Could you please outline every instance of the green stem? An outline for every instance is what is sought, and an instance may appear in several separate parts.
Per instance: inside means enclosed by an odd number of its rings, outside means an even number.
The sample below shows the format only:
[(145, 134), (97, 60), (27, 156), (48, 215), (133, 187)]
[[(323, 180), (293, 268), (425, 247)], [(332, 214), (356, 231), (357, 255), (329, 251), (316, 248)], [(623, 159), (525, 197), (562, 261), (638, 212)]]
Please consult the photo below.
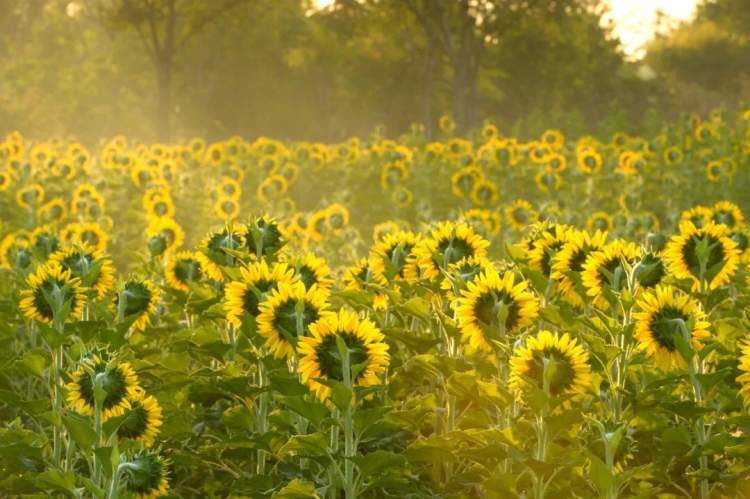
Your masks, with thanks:
[[(53, 350), (53, 360), (54, 368), (51, 377), (51, 382), (53, 386), (54, 398), (54, 410), (57, 415), (62, 415), (62, 392), (60, 382), (63, 369), (63, 346), (61, 345)], [(59, 426), (55, 425), (53, 429), (53, 461), (57, 469), (61, 467), (62, 447), (62, 432)]]
[[(345, 486), (344, 490), (346, 499), (352, 499), (356, 497), (354, 478), (354, 464), (352, 459), (356, 454), (356, 445), (354, 437), (353, 420), (353, 406), (351, 402), (346, 407), (344, 413), (344, 421), (345, 451), (344, 456), (345, 460), (344, 464)], [(353, 390), (353, 382), (351, 374), (351, 364), (350, 353), (347, 347), (343, 357), (343, 373), (344, 383), (351, 393)]]
[[(268, 393), (262, 392), (259, 397), (256, 425), (257, 433), (260, 435), (266, 434), (267, 428)], [(263, 360), (264, 356), (262, 353), (257, 363), (258, 377), (258, 382), (261, 389), (267, 386), (268, 383), (266, 371)], [(256, 471), (259, 476), (265, 474), (265, 466), (266, 454), (264, 450), (258, 448), (257, 453), (257, 462)]]

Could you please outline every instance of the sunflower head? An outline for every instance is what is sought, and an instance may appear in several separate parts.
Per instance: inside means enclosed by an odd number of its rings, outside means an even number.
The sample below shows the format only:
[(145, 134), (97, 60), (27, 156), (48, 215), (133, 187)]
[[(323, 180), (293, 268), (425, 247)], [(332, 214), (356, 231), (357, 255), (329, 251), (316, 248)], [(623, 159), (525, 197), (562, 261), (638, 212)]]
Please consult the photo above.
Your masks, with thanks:
[(543, 330), (536, 335), (526, 338), (524, 344), (515, 348), (510, 363), (509, 387), (516, 393), (519, 399), (523, 400), (531, 387), (545, 392), (548, 396), (578, 398), (584, 397), (592, 382), (591, 372), (588, 354), (578, 342), (566, 333), (561, 336), (557, 333)]
[(218, 281), (223, 279), (221, 270), (202, 253), (198, 252), (182, 251), (171, 257), (166, 266), (165, 273), (165, 279), (170, 288), (185, 292), (190, 292), (190, 283), (199, 282), (208, 277)]
[(731, 229), (733, 228), (740, 227), (744, 224), (744, 217), (742, 212), (736, 204), (726, 201), (722, 201), (715, 204), (712, 209), (712, 221), (717, 224), (722, 224)]
[(58, 263), (62, 269), (70, 272), (74, 277), (78, 278), (83, 286), (91, 291), (94, 297), (100, 299), (111, 289), (114, 282), (114, 268), (110, 259), (105, 257), (102, 251), (83, 243), (72, 246), (64, 250), (57, 251), (50, 256), (49, 261)]
[(465, 290), (468, 284), (484, 273), (490, 273), (495, 270), (492, 262), (488, 259), (484, 257), (466, 257), (456, 262), (451, 264), (446, 273), (446, 278), (440, 283), (441, 289), (447, 293), (449, 300), (453, 301), (457, 297), (461, 295), (461, 291)]
[(159, 288), (148, 279), (132, 278), (124, 282), (115, 296), (114, 301), (114, 305), (117, 315), (123, 320), (133, 319), (133, 326), (136, 330), (143, 331), (149, 323), (151, 319), (156, 313), (161, 294)]
[(118, 437), (130, 439), (142, 442), (145, 446), (149, 447), (153, 445), (155, 439), (158, 434), (163, 423), (162, 414), (162, 410), (157, 400), (152, 396), (147, 396), (143, 391), (139, 391), (131, 398), (127, 400), (127, 406), (124, 413), (124, 417), (118, 428), (117, 433)]
[[(95, 354), (81, 362), (78, 369), (71, 376), (71, 382), (66, 385), (68, 391), (67, 400), (72, 409), (82, 414), (93, 415), (99, 402), (102, 413), (102, 420), (123, 415), (130, 405), (129, 401), (139, 396), (142, 391), (136, 374), (128, 362), (121, 362)], [(97, 393), (101, 393), (101, 399), (97, 400)]]
[(635, 244), (617, 240), (604, 246), (601, 250), (595, 251), (588, 256), (581, 272), (581, 280), (587, 291), (587, 295), (593, 298), (595, 306), (605, 308), (609, 302), (608, 296), (612, 293), (617, 293), (627, 286), (628, 272), (640, 255), (640, 250)]
[(415, 251), (421, 239), (419, 235), (409, 231), (396, 230), (385, 234), (373, 247), (370, 253), (370, 268), (376, 282), (384, 286), (390, 280), (416, 279), (418, 273), (415, 260)]
[(577, 288), (579, 288), (577, 280), (580, 279), (580, 274), (584, 269), (584, 265), (589, 255), (594, 252), (603, 249), (607, 237), (606, 233), (598, 231), (592, 234), (588, 232), (570, 229), (565, 243), (552, 259), (552, 269), (551, 276), (555, 281), (564, 299), (573, 305), (578, 306), (583, 305), (583, 299)]
[[(303, 380), (321, 401), (330, 397), (331, 389), (317, 381), (318, 379), (335, 380), (341, 382), (345, 382), (346, 354), (348, 358), (349, 378), (353, 386), (370, 386), (380, 383), (379, 375), (385, 371), (389, 363), (388, 346), (383, 335), (370, 320), (359, 318), (356, 313), (342, 309), (336, 314), (331, 314), (310, 325), (310, 336), (300, 338), (298, 347), (300, 358), (298, 370)], [(339, 345), (340, 341), (347, 346), (343, 352)]]
[(308, 290), (301, 282), (288, 283), (283, 282), (266, 298), (260, 306), (260, 313), (257, 320), (259, 334), (264, 337), (266, 346), (277, 358), (292, 357), (295, 353), (299, 339), (304, 336), (309, 336), (309, 326), (328, 313), (327, 293), (314, 286)]
[(518, 332), (522, 328), (531, 324), (538, 317), (539, 301), (533, 293), (528, 290), (526, 281), (516, 282), (514, 273), (508, 271), (501, 277), (495, 270), (484, 272), (467, 284), (467, 288), (461, 292), (462, 296), (453, 305), (456, 311), (463, 342), (467, 344), (471, 351), (479, 350), (487, 352), (492, 350), (492, 341), (505, 341), (509, 334)]
[(296, 261), (290, 262), (293, 267), (298, 278), (304, 284), (306, 289), (310, 289), (314, 286), (323, 291), (329, 292), (333, 286), (333, 281), (330, 277), (331, 271), (324, 259), (311, 252), (308, 252), (301, 258), (296, 259)]
[(259, 259), (263, 257), (269, 258), (273, 258), (285, 244), (277, 221), (267, 216), (262, 216), (256, 218), (247, 224), (245, 239), (247, 251)]
[(707, 317), (695, 299), (670, 286), (659, 285), (652, 290), (646, 290), (635, 304), (639, 311), (634, 316), (636, 323), (635, 334), (640, 348), (662, 369), (668, 370), (686, 367), (686, 357), (690, 355), (689, 350), (696, 351), (700, 350), (703, 340), (709, 336)]
[(148, 246), (150, 254), (155, 257), (178, 249), (184, 241), (185, 236), (182, 228), (174, 219), (166, 217), (152, 218), (146, 231), (146, 236), (148, 240)]
[(292, 268), (285, 263), (281, 262), (270, 265), (264, 260), (250, 264), (247, 268), (242, 268), (240, 280), (228, 283), (225, 289), (225, 299), (224, 306), (226, 319), (237, 328), (241, 327), (245, 314), (256, 319), (260, 312), (260, 305), (267, 296), (276, 289), (280, 283), (294, 283), (297, 279)]
[(694, 291), (699, 291), (703, 288), (714, 289), (728, 283), (738, 268), (740, 257), (740, 252), (735, 241), (730, 238), (727, 226), (710, 223), (699, 229), (690, 222), (682, 222), (680, 226), (680, 233), (672, 237), (665, 250), (664, 255), (669, 271), (679, 279), (690, 279)]
[(744, 341), (740, 347), (740, 354), (738, 362), (738, 367), (741, 374), (735, 379), (740, 386), (740, 397), (741, 395), (745, 407), (750, 407), (750, 342)]
[(155, 452), (147, 449), (143, 449), (126, 458), (123, 467), (123, 489), (138, 499), (153, 499), (167, 495), (169, 489), (168, 474), (168, 463)]
[(239, 265), (239, 261), (236, 255), (232, 253), (243, 251), (242, 250), (245, 245), (245, 236), (241, 231), (229, 226), (211, 233), (203, 240), (202, 249), (205, 255), (213, 262), (218, 265), (231, 267)]
[(36, 271), (28, 276), (26, 281), (28, 288), (23, 292), (19, 307), (27, 318), (51, 324), (55, 321), (70, 321), (75, 320), (80, 316), (86, 301), (85, 294), (79, 278), (73, 276), (70, 270), (63, 269), (61, 265), (53, 260), (37, 267)]
[(450, 265), (468, 257), (482, 258), (486, 256), (489, 242), (478, 234), (473, 227), (465, 223), (441, 222), (436, 228), (432, 230), (428, 238), (424, 240), (415, 249), (415, 254), (421, 271), (425, 279), (432, 279), (439, 276), (442, 271), (447, 271)]

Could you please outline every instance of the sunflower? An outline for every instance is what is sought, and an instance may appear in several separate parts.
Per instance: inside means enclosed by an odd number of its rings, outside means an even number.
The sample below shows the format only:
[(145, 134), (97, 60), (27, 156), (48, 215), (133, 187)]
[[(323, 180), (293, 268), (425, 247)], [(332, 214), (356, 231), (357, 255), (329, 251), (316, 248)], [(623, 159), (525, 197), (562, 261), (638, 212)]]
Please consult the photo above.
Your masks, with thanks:
[(493, 236), (499, 234), (502, 226), (500, 215), (497, 211), (486, 209), (481, 209), (473, 208), (462, 213), (461, 220), (472, 226), (482, 228), (487, 235)]
[(278, 222), (273, 218), (266, 216), (261, 216), (256, 218), (246, 225), (245, 238), (246, 248), (249, 253), (257, 258), (269, 257), (274, 255), (284, 246), (285, 242), (280, 231)]
[(65, 385), (68, 391), (67, 400), (72, 409), (81, 414), (94, 415), (95, 405), (94, 384), (95, 378), (103, 377), (102, 387), (106, 393), (101, 406), (103, 421), (123, 415), (130, 406), (128, 401), (137, 398), (142, 392), (137, 375), (128, 362), (106, 362), (97, 355), (92, 358), (85, 360), (79, 368), (71, 375), (72, 381)]
[(527, 243), (528, 249), (529, 264), (531, 267), (541, 271), (544, 276), (551, 277), (552, 269), (552, 260), (557, 253), (568, 241), (570, 236), (575, 231), (566, 225), (559, 224), (555, 224), (548, 227), (542, 226)]
[(83, 287), (94, 292), (95, 298), (100, 299), (110, 290), (114, 282), (114, 268), (110, 259), (105, 257), (103, 252), (84, 243), (79, 245), (75, 245), (64, 250), (60, 250), (50, 255), (49, 261), (57, 263), (64, 271), (69, 271), (72, 276), (79, 279)]
[(671, 146), (664, 150), (663, 157), (664, 160), (667, 165), (672, 166), (680, 164), (684, 159), (684, 154), (680, 148), (676, 146)]
[(713, 217), (713, 211), (711, 208), (704, 206), (696, 206), (688, 210), (682, 212), (680, 218), (680, 222), (690, 221), (696, 228), (701, 228), (709, 223)]
[(69, 224), (69, 228), (73, 231), (69, 242), (74, 244), (77, 243), (87, 244), (97, 251), (106, 252), (109, 238), (107, 234), (98, 223), (83, 223), (79, 224)]
[(446, 270), (450, 265), (466, 257), (485, 257), (490, 243), (475, 232), (473, 227), (465, 223), (441, 222), (430, 233), (429, 237), (416, 246), (414, 252), (424, 279), (430, 280), (440, 275), (441, 269)]
[(531, 204), (527, 201), (522, 199), (517, 199), (505, 208), (505, 218), (513, 228), (520, 230), (524, 228), (535, 221), (537, 215)]
[(627, 286), (627, 268), (632, 266), (640, 255), (640, 249), (634, 244), (620, 240), (616, 240), (608, 244), (598, 251), (589, 254), (585, 261), (581, 275), (582, 284), (587, 288), (586, 294), (593, 298), (594, 305), (600, 308), (605, 308), (608, 304), (605, 294), (605, 290), (617, 292)]
[(349, 222), (349, 210), (344, 206), (338, 203), (330, 204), (325, 210), (326, 214), (326, 223), (329, 229), (335, 234), (339, 233)]
[(159, 218), (151, 218), (146, 231), (146, 236), (148, 239), (148, 244), (151, 254), (155, 256), (175, 251), (183, 244), (185, 238), (185, 234), (181, 226), (173, 218), (161, 217)]
[(711, 209), (712, 213), (711, 217), (714, 223), (726, 225), (730, 229), (743, 226), (744, 224), (744, 217), (740, 209), (736, 204), (726, 201), (722, 201), (715, 204)]
[(36, 227), (31, 233), (29, 239), (29, 246), (41, 260), (45, 260), (53, 253), (60, 249), (60, 242), (56, 232), (51, 226), (46, 225), (42, 225)]
[(709, 181), (715, 183), (719, 181), (724, 172), (723, 163), (719, 160), (714, 160), (716, 161), (711, 161), (706, 165), (705, 170), (706, 176)]
[(652, 288), (661, 283), (667, 275), (665, 262), (661, 254), (653, 253), (645, 253), (635, 265), (633, 271), (636, 279), (640, 287), (645, 288)]
[(214, 212), (218, 218), (225, 222), (236, 220), (240, 213), (240, 207), (237, 200), (229, 197), (219, 197), (214, 205)]
[(391, 189), (398, 185), (409, 177), (409, 171), (404, 161), (394, 161), (384, 164), (381, 171), (381, 186), (384, 190)]
[[(198, 252), (182, 251), (170, 258), (165, 270), (165, 279), (170, 288), (185, 292), (190, 292), (189, 282), (199, 282), (206, 276), (213, 278), (218, 281), (222, 280), (221, 270), (204, 255)], [(217, 268), (219, 279), (215, 279)], [(210, 269), (214, 275), (208, 274)]]
[(126, 465), (123, 472), (123, 484), (126, 491), (131, 494), (137, 499), (155, 499), (167, 495), (169, 490), (169, 484), (167, 474), (167, 462), (155, 453), (146, 449), (142, 449), (131, 457), (126, 459)]
[(328, 314), (327, 293), (314, 286), (308, 291), (302, 282), (288, 283), (282, 281), (260, 306), (260, 313), (257, 320), (258, 331), (265, 339), (266, 347), (273, 353), (276, 358), (291, 357), (295, 354), (297, 343), (300, 337), (309, 335), (309, 325)]
[(570, 273), (580, 273), (587, 258), (592, 252), (600, 250), (604, 247), (607, 237), (605, 232), (597, 231), (593, 234), (583, 231), (572, 229), (568, 233), (567, 240), (560, 250), (555, 255), (551, 263), (552, 270), (551, 276), (556, 282), (558, 288), (566, 300), (573, 305), (582, 306), (584, 301), (576, 288), (576, 283)]
[(593, 382), (588, 354), (580, 344), (565, 332), (562, 336), (542, 329), (536, 336), (528, 337), (523, 345), (516, 348), (510, 361), (509, 387), (521, 400), (530, 385), (546, 391), (552, 396), (570, 396), (575, 399), (583, 398)]
[(19, 206), (26, 209), (30, 209), (38, 206), (44, 201), (45, 195), (45, 190), (40, 184), (31, 184), (20, 189), (16, 193), (16, 201)]
[(445, 291), (449, 301), (453, 302), (461, 295), (461, 291), (466, 289), (468, 283), (473, 281), (482, 274), (495, 272), (494, 263), (485, 257), (465, 257), (457, 262), (450, 264), (447, 273), (447, 278), (440, 283), (441, 290)]
[(645, 291), (637, 301), (636, 306), (640, 311), (634, 314), (636, 325), (635, 335), (640, 347), (644, 350), (648, 356), (653, 358), (657, 366), (665, 370), (685, 367), (685, 361), (677, 347), (678, 339), (684, 338), (685, 332), (689, 333), (691, 347), (697, 351), (702, 347), (702, 341), (709, 336), (707, 318), (696, 299), (670, 286), (659, 285), (655, 289)]
[(174, 216), (175, 212), (175, 207), (171, 196), (168, 191), (161, 189), (145, 198), (144, 196), (144, 203), (147, 214), (153, 217), (165, 217), (170, 218)]
[(24, 235), (26, 231), (17, 231), (7, 234), (0, 242), (0, 268), (4, 268), (9, 269), (14, 267), (24, 269), (30, 266), (32, 262), (32, 256), (29, 238)]
[(606, 212), (602, 211), (597, 211), (592, 214), (588, 219), (586, 223), (586, 227), (588, 231), (593, 232), (597, 230), (605, 232), (610, 231), (613, 227), (613, 217)]
[(288, 183), (285, 177), (278, 175), (270, 175), (263, 180), (257, 187), (256, 194), (259, 201), (263, 203), (267, 203), (280, 198), (288, 191)]
[(148, 447), (152, 446), (155, 439), (158, 435), (163, 422), (162, 415), (162, 410), (157, 400), (152, 396), (146, 396), (143, 391), (138, 391), (132, 398), (127, 400), (127, 406), (124, 413), (124, 417), (117, 430), (117, 436), (120, 438), (126, 438), (141, 442)]
[(421, 240), (421, 236), (410, 231), (397, 230), (396, 232), (387, 233), (375, 244), (370, 252), (370, 265), (375, 281), (382, 285), (386, 284), (389, 280), (416, 279), (418, 274), (415, 252)]
[[(69, 312), (65, 320), (75, 321), (80, 316), (86, 302), (85, 292), (81, 285), (79, 278), (73, 276), (71, 271), (63, 269), (58, 262), (50, 262), (43, 265), (38, 266), (35, 272), (28, 275), (26, 282), (29, 289), (22, 292), (19, 308), (28, 319), (36, 320), (48, 324), (52, 324), (55, 318), (55, 309), (59, 310), (69, 303)], [(49, 303), (48, 298), (53, 299), (56, 303)]]
[(412, 205), (414, 195), (412, 193), (408, 188), (401, 186), (396, 186), (393, 190), (391, 194), (391, 199), (396, 206), (400, 208), (406, 208)]
[(344, 366), (337, 340), (341, 339), (346, 345), (349, 352), (349, 376), (354, 386), (372, 386), (380, 383), (379, 375), (387, 369), (389, 362), (388, 346), (383, 335), (371, 321), (359, 318), (355, 312), (340, 309), (338, 314), (331, 314), (311, 324), (309, 328), (311, 336), (299, 338), (298, 350), (300, 357), (298, 369), (302, 379), (321, 401), (330, 397), (331, 389), (317, 381), (319, 379), (344, 381)]
[[(151, 317), (156, 314), (157, 308), (161, 295), (159, 288), (148, 279), (132, 278), (124, 282), (115, 296), (114, 301), (114, 306), (118, 314), (122, 314), (122, 319), (135, 318), (132, 327), (136, 330), (143, 331), (148, 326)], [(120, 300), (122, 300), (122, 310), (120, 310)]]
[(61, 222), (67, 215), (67, 209), (65, 204), (61, 198), (54, 198), (46, 203), (40, 208), (39, 215), (43, 223)]
[(558, 150), (562, 148), (564, 144), (565, 139), (563, 134), (558, 130), (546, 130), (543, 134), (541, 138), (541, 142), (554, 150)]
[(470, 198), (475, 205), (484, 206), (493, 205), (497, 203), (498, 199), (497, 187), (494, 183), (485, 179), (481, 179), (475, 183), (471, 191)]
[(739, 358), (738, 369), (742, 372), (736, 379), (736, 381), (740, 386), (739, 394), (742, 398), (744, 406), (746, 407), (750, 406), (750, 342), (746, 340), (740, 346), (740, 350), (741, 354)]
[(514, 272), (506, 272), (502, 277), (493, 270), (483, 272), (466, 285), (466, 289), (461, 292), (462, 296), (452, 305), (456, 311), (463, 342), (467, 344), (470, 351), (480, 350), (487, 352), (492, 350), (491, 341), (503, 340), (508, 334), (514, 333), (533, 323), (538, 314), (539, 301), (533, 293), (527, 290), (527, 282), (523, 280), (516, 283)]
[(565, 156), (559, 153), (552, 153), (547, 159), (547, 161), (544, 167), (545, 171), (558, 174), (564, 172), (567, 168), (567, 160)]
[(287, 260), (290, 265), (294, 268), (295, 274), (308, 290), (315, 286), (320, 290), (325, 292), (329, 292), (333, 286), (333, 281), (330, 277), (331, 271), (325, 260), (311, 252), (308, 252), (301, 258), (294, 260)]
[(535, 175), (535, 184), (540, 191), (547, 193), (553, 192), (559, 190), (562, 183), (560, 175), (556, 173), (542, 170)]
[(6, 169), (2, 169), (4, 170), (0, 170), (0, 192), (3, 192), (9, 189), (13, 182), (13, 177), (10, 171)]
[[(730, 238), (728, 230), (725, 225), (717, 225), (712, 222), (699, 229), (689, 222), (682, 222), (680, 226), (680, 233), (672, 237), (665, 250), (664, 256), (669, 272), (679, 279), (691, 279), (693, 291), (701, 291), (702, 282), (710, 289), (715, 289), (728, 283), (738, 268), (740, 257), (740, 252), (735, 241)], [(701, 253), (705, 253), (704, 262), (700, 259)]]
[(585, 174), (596, 174), (601, 170), (603, 162), (602, 156), (593, 148), (587, 147), (578, 151), (577, 156), (577, 163), (580, 171)]
[(313, 212), (309, 217), (307, 223), (307, 233), (310, 238), (315, 241), (321, 241), (324, 237), (327, 227), (327, 219), (328, 215), (327, 211), (324, 209)]
[(482, 171), (478, 168), (474, 166), (468, 166), (462, 168), (454, 173), (451, 177), (451, 187), (453, 194), (457, 197), (463, 198), (472, 192), (476, 184), (484, 178)]
[(260, 312), (259, 306), (268, 295), (276, 289), (281, 282), (291, 284), (297, 279), (292, 268), (282, 262), (276, 263), (271, 266), (263, 259), (241, 270), (241, 280), (228, 283), (225, 289), (225, 296), (224, 307), (226, 320), (237, 328), (241, 327), (245, 313), (256, 319)]
[(232, 267), (239, 265), (239, 260), (231, 252), (240, 252), (246, 245), (245, 236), (244, 232), (247, 228), (241, 226), (237, 227), (228, 226), (224, 228), (210, 233), (204, 238), (201, 244), (201, 250), (215, 265)]

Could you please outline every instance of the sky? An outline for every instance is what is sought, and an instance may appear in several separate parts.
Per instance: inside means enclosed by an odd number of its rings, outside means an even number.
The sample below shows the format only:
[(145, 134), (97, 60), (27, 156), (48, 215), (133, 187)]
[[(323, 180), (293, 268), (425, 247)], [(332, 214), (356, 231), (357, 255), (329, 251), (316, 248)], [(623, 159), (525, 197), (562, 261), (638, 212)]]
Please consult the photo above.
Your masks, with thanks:
[[(632, 59), (641, 59), (645, 54), (644, 47), (655, 34), (657, 11), (661, 11), (674, 22), (684, 21), (690, 19), (694, 13), (698, 0), (609, 0), (614, 35), (620, 38), (625, 54)], [(318, 7), (321, 8), (331, 4), (334, 0), (314, 0)]]
[(614, 25), (613, 30), (614, 35), (620, 38), (625, 53), (629, 58), (638, 59), (645, 55), (644, 45), (655, 35), (657, 11), (661, 10), (673, 22), (685, 21), (691, 18), (695, 11), (697, 0), (609, 0), (610, 6), (610, 13)]

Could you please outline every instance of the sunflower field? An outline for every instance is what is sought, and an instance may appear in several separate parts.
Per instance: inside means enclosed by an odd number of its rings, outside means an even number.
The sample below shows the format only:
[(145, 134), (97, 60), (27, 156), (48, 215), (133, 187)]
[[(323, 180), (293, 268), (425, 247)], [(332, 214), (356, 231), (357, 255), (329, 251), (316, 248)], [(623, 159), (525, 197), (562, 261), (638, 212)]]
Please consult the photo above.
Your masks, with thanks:
[(429, 141), (420, 126), (393, 140), (375, 134), (332, 145), (234, 137), (214, 143), (198, 138), (175, 144), (144, 144), (120, 135), (89, 147), (70, 139), (32, 140), (15, 131), (0, 141), (0, 495), (4, 497), (149, 498), (161, 497), (384, 498), (545, 497), (750, 498), (750, 278), (750, 230), (744, 221), (750, 204), (750, 111), (680, 119), (653, 136), (567, 137), (555, 129), (529, 140), (506, 136), (490, 123), (468, 136), (454, 136), (450, 117), (440, 119), (441, 138)]

